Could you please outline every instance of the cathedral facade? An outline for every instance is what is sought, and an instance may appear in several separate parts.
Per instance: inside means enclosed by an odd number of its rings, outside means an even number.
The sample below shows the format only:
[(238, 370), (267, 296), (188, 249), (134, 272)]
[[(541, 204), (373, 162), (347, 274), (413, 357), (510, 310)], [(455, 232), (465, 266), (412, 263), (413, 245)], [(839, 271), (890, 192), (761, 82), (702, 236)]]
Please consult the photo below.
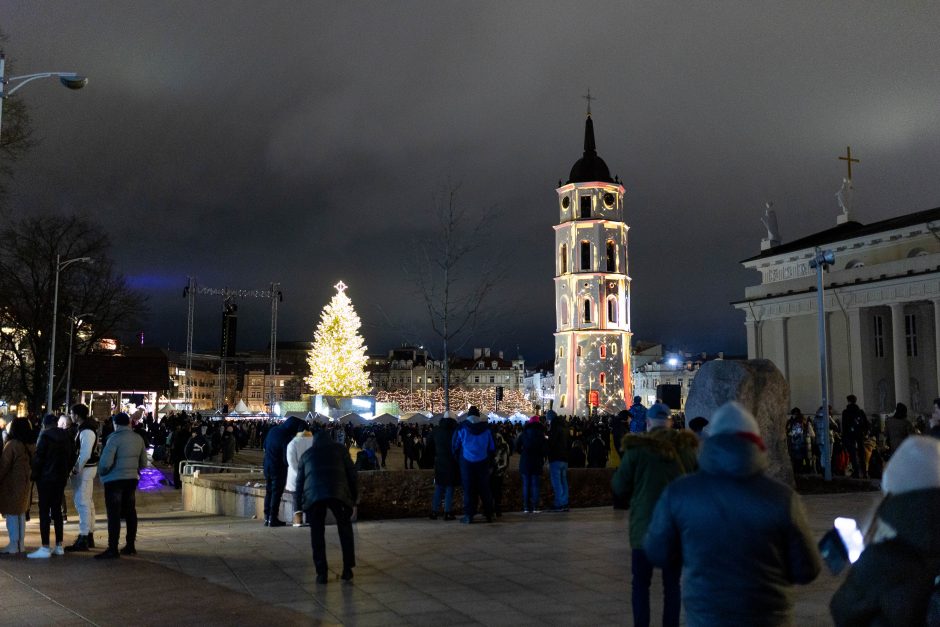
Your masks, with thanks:
[(585, 125), (584, 153), (571, 169), (568, 181), (557, 188), (559, 221), (555, 228), (555, 296), (556, 318), (554, 374), (555, 388), (554, 410), (561, 415), (587, 415), (595, 409), (602, 413), (615, 413), (628, 406), (632, 390), (630, 356), (630, 279), (628, 273), (627, 235), (628, 227), (624, 221), (624, 188), (618, 179), (611, 178), (608, 166), (596, 153), (593, 122), (589, 111)]

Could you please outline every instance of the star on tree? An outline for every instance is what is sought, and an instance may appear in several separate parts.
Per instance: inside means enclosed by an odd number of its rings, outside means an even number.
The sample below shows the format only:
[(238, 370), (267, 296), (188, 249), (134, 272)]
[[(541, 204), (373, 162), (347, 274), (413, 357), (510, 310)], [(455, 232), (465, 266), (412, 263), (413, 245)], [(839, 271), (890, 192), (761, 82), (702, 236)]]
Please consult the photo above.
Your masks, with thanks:
[(314, 336), (314, 342), (307, 359), (311, 374), (305, 380), (315, 393), (334, 396), (354, 396), (368, 393), (371, 386), (365, 367), (367, 363), (366, 347), (359, 331), (361, 323), (351, 301), (345, 292), (347, 286), (341, 281), (334, 286), (337, 292), (323, 309)]

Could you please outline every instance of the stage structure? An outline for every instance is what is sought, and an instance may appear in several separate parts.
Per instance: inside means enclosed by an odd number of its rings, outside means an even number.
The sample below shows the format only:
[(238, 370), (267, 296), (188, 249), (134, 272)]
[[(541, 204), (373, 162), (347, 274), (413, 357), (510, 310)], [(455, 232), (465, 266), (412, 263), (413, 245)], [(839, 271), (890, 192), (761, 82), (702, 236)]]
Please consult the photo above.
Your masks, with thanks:
[(192, 387), (189, 382), (190, 373), (192, 368), (195, 298), (197, 294), (222, 297), (223, 328), (222, 345), (220, 352), (219, 385), (219, 409), (225, 404), (227, 377), (227, 362), (235, 355), (234, 338), (234, 329), (237, 307), (234, 303), (236, 298), (265, 298), (271, 301), (271, 319), (269, 373), (271, 377), (271, 389), (269, 393), (269, 406), (273, 411), (274, 403), (274, 376), (276, 372), (276, 353), (278, 306), (284, 299), (278, 283), (271, 283), (270, 288), (266, 290), (254, 289), (215, 288), (198, 285), (196, 278), (190, 275), (182, 296), (188, 299), (187, 327), (185, 365), (186, 370), (185, 385), (185, 398), (192, 407)]

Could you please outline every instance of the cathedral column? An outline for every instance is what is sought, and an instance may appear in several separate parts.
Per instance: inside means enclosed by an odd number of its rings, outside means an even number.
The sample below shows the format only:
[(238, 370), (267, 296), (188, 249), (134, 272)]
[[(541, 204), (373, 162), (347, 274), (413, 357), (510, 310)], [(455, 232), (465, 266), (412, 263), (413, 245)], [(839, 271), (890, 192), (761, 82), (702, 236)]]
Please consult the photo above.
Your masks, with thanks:
[(891, 303), (890, 308), (892, 315), (892, 339), (895, 392), (895, 402), (909, 404), (909, 375), (905, 336), (904, 303)]
[(784, 375), (784, 378), (789, 379), (788, 364), (788, 332), (787, 325), (788, 319), (784, 317), (776, 320), (776, 342), (779, 347), (780, 351), (776, 365)]
[(934, 337), (935, 359), (934, 361), (936, 370), (936, 390), (940, 391), (940, 299), (932, 299), (934, 320)]
[(861, 308), (847, 309), (849, 332), (849, 344), (848, 349), (851, 372), (849, 392), (857, 397), (859, 407), (866, 407), (866, 401), (862, 353), (863, 341), (862, 337)]
[(753, 320), (746, 320), (747, 338), (747, 343), (748, 359), (755, 359), (759, 358), (757, 347), (757, 321)]

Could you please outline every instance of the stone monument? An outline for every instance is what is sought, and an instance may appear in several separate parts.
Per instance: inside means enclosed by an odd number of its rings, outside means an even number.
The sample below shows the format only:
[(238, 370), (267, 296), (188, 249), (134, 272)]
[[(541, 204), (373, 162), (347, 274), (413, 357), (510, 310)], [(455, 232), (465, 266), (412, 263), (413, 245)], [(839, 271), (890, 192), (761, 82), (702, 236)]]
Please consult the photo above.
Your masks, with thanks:
[(685, 406), (685, 415), (687, 421), (699, 416), (709, 419), (717, 408), (731, 400), (739, 402), (753, 414), (759, 426), (770, 460), (768, 475), (792, 487), (795, 483), (787, 449), (785, 429), (789, 408), (789, 386), (783, 375), (770, 360), (756, 359), (744, 361), (714, 360), (703, 365), (694, 379)]

